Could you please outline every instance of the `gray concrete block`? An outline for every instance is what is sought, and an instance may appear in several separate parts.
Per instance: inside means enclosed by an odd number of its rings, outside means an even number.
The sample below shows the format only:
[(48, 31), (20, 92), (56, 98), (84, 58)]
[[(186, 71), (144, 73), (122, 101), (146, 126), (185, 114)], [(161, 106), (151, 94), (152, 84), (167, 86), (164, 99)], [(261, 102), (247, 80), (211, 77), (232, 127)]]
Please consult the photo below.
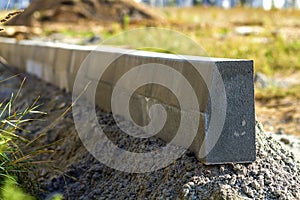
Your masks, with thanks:
[[(152, 85), (145, 90), (145, 88), (136, 91), (131, 98), (129, 92), (131, 88), (132, 82), (139, 82), (145, 79), (148, 79), (150, 75), (136, 70), (134, 77), (117, 86), (121, 94), (130, 98), (130, 116), (126, 117), (133, 120), (139, 125), (146, 125), (150, 122), (149, 113), (149, 108), (155, 104), (162, 104), (169, 117), (161, 130), (156, 135), (169, 143), (176, 136), (182, 114), (191, 113), (199, 117), (199, 125), (196, 136), (189, 147), (195, 154), (198, 158), (208, 164), (214, 164), (236, 162), (251, 162), (255, 160), (255, 132), (253, 84), (253, 62), (251, 61), (220, 59), (212, 59), (196, 57), (185, 57), (188, 61), (179, 58), (174, 59), (160, 58), (158, 53), (156, 57), (152, 57), (137, 55), (125, 54), (112, 62), (110, 73), (114, 74), (113, 83), (107, 75), (105, 82), (109, 82), (105, 89), (98, 86), (97, 92), (102, 91), (98, 94), (106, 94), (101, 97), (96, 97), (96, 104), (109, 112), (111, 108), (109, 106), (111, 90), (110, 86), (115, 87), (118, 81), (125, 76), (126, 73), (138, 66), (154, 63), (169, 67), (183, 76), (182, 80), (167, 71), (161, 72), (158, 65), (157, 72), (152, 74), (149, 80), (158, 81), (163, 81), (169, 85), (168, 88), (156, 85)], [(209, 127), (213, 116), (221, 116), (226, 113), (224, 126), (219, 131)], [(199, 105), (199, 109), (194, 110), (188, 105), (192, 104), (193, 98), (189, 99), (190, 93), (183, 84), (187, 80), (196, 94)], [(102, 66), (92, 66), (87, 74), (88, 79), (97, 79), (97, 72), (93, 74), (92, 72), (99, 70)], [(187, 134), (186, 136), (176, 140), (176, 145), (186, 145), (189, 137)], [(178, 98), (185, 98), (186, 106), (183, 108), (179, 107)], [(116, 106), (122, 112), (125, 106), (121, 104)], [(222, 80), (224, 83), (224, 98), (222, 98)], [(218, 69), (222, 79), (217, 79), (218, 75), (217, 71)], [(159, 116), (162, 113), (151, 113), (155, 116)], [(176, 95), (172, 94), (171, 90), (177, 91)], [(192, 129), (185, 134), (192, 133)], [(114, 57), (109, 56), (108, 60)], [(224, 99), (227, 103), (224, 106)], [(221, 135), (216, 135), (217, 131)], [(216, 103), (212, 104), (213, 99)]]
[[(139, 126), (142, 126), (144, 130), (144, 137), (148, 137), (153, 136), (158, 137), (169, 143), (186, 148), (186, 149), (190, 148), (191, 150), (195, 152), (199, 151), (199, 146), (205, 145), (204, 141), (205, 135), (205, 119), (204, 115), (197, 111), (193, 112), (188, 112), (181, 110), (176, 107), (165, 104), (155, 99), (146, 97), (138, 94), (135, 94), (131, 96), (124, 91), (120, 91), (124, 95), (130, 97), (129, 109), (130, 113), (130, 117), (124, 117), (128, 120), (131, 120)], [(162, 113), (158, 110), (153, 107), (159, 105), (160, 105), (164, 111), (166, 115), (165, 121), (162, 120)], [(199, 126), (195, 126), (195, 119), (196, 115), (199, 119)], [(158, 119), (160, 122), (161, 120), (162, 126), (156, 124)], [(124, 105), (119, 105), (121, 110), (123, 109)], [(180, 130), (180, 126), (182, 127)]]
[(46, 81), (55, 84), (54, 77), (54, 61), (56, 54), (55, 55), (56, 50), (55, 48), (51, 48), (46, 46), (36, 46), (29, 44), (23, 44), (25, 45), (20, 44), (20, 56), (21, 58), (20, 65), (25, 65), (26, 71), (30, 73), (32, 73)]
[(59, 88), (64, 89), (67, 91), (70, 91), (68, 79), (69, 79), (69, 70), (71, 63), (72, 54), (72, 50), (68, 49), (58, 48), (56, 50), (54, 64), (54, 80), (55, 84), (59, 86)]
[[(151, 58), (147, 57), (142, 58), (139, 56), (124, 54), (117, 59), (116, 59), (112, 65), (113, 68), (115, 68), (115, 73), (114, 78), (111, 83), (112, 85), (116, 85), (120, 78), (124, 76), (127, 72), (135, 68), (136, 67), (155, 62), (155, 58)], [(141, 87), (135, 92), (141, 95), (148, 96), (150, 96), (151, 92), (151, 87), (147, 86), (143, 87)], [(136, 76), (134, 78), (135, 81), (139, 82), (145, 78), (145, 76), (150, 76), (147, 74), (138, 72)], [(128, 90), (132, 79), (127, 79), (127, 83), (126, 83), (121, 86), (124, 90)]]
[(90, 51), (88, 50), (83, 50), (77, 49), (79, 50), (74, 50), (72, 51), (70, 65), (68, 75), (68, 84), (70, 91), (73, 91), (73, 87), (76, 76), (81, 65), (85, 60), (90, 53)]
[[(158, 77), (168, 83), (172, 87), (168, 87), (169, 92), (162, 87), (157, 85), (153, 85), (151, 91), (151, 98), (155, 98), (164, 103), (165, 104), (174, 106), (180, 109), (178, 102), (179, 99), (185, 99), (186, 104), (184, 108), (180, 108), (186, 111), (194, 111), (195, 108), (192, 107), (194, 99), (192, 98), (185, 98), (191, 95), (187, 87), (191, 87), (193, 91), (196, 95), (199, 106), (198, 111), (204, 112), (206, 108), (208, 97), (209, 95), (206, 83), (204, 79), (209, 83), (212, 76), (213, 66), (210, 66), (212, 62), (205, 61), (197, 62), (193, 63), (182, 58), (175, 60), (170, 60), (169, 63), (163, 64), (173, 69), (168, 72), (164, 73), (160, 73), (160, 70), (157, 70), (155, 77), (156, 81)], [(171, 91), (175, 91), (176, 94), (170, 93)], [(178, 74), (177, 76), (174, 72), (175, 69)]]
[[(214, 64), (213, 62), (205, 61), (201, 61), (199, 62), (191, 60), (192, 61), (185, 61), (185, 66), (184, 64), (182, 75), (188, 80), (196, 95), (198, 100), (199, 107), (199, 111), (204, 113), (205, 112), (207, 108), (207, 104), (209, 97), (209, 93), (208, 88), (212, 85), (210, 85), (212, 80), (214, 68)], [(181, 91), (180, 91), (182, 96), (184, 96), (189, 95), (183, 87)]]
[(96, 93), (94, 99), (95, 97), (96, 102), (104, 111), (109, 112), (111, 111), (111, 98), (112, 90), (113, 90), (112, 86), (104, 82), (99, 82), (97, 85)]
[[(179, 57), (174, 55), (100, 47), (86, 63), (86, 69), (82, 71), (81, 82), (77, 85), (83, 91), (88, 83), (95, 87), (96, 93), (88, 89), (84, 95), (103, 109), (111, 112), (111, 95), (113, 90), (119, 90), (120, 94), (130, 98), (129, 105), (130, 115), (138, 125), (146, 126), (150, 132), (154, 128), (148, 125), (152, 120), (159, 119), (163, 113), (159, 110), (151, 110), (157, 104), (162, 105), (168, 117), (156, 136), (168, 142), (173, 141), (178, 145), (191, 149), (200, 160), (207, 164), (215, 164), (236, 162), (241, 163), (254, 161), (256, 156), (255, 143), (255, 121), (254, 98), (253, 69), (253, 61), (209, 58), (190, 56)], [(10, 62), (14, 62), (21, 66), (25, 63), (27, 72), (34, 74), (57, 85), (63, 89), (72, 89), (79, 67), (90, 52), (89, 48), (81, 47), (61, 46), (37, 44), (37, 46), (31, 42), (14, 45), (15, 41), (11, 40), (4, 42), (0, 38), (0, 54)], [(133, 82), (142, 82), (146, 80), (161, 81), (169, 86), (164, 87), (153, 84), (141, 87), (134, 91), (132, 96), (129, 95)], [(154, 73), (147, 73), (137, 70), (136, 66), (142, 66), (146, 64), (150, 67), (157, 64), (168, 67), (168, 71), (161, 71), (159, 65)], [(135, 75), (121, 84), (117, 84), (129, 70), (135, 71)], [(183, 118), (186, 129), (181, 136), (177, 132), (181, 126)], [(97, 82), (99, 72), (106, 69), (99, 83)], [(124, 109), (124, 105), (117, 104), (120, 114)], [(184, 99), (185, 103), (183, 107), (179, 105), (179, 99)], [(16, 53), (20, 55), (20, 59), (12, 61)], [(199, 108), (191, 107), (195, 102), (199, 102)], [(113, 59), (112, 63), (107, 67), (106, 63)], [(191, 98), (193, 90), (197, 98)], [(187, 89), (186, 83), (190, 84), (191, 90)], [(53, 57), (53, 75), (51, 68)], [(191, 133), (196, 131), (195, 138)], [(116, 60), (115, 55), (121, 55)], [(151, 119), (149, 113), (153, 111)], [(189, 141), (190, 137), (195, 139)], [(224, 118), (224, 124), (221, 123)]]
[(0, 54), (6, 61), (11, 62), (11, 58), (13, 58), (13, 56), (16, 46), (15, 48), (16, 41), (15, 39), (9, 38), (1, 38), (0, 36)]
[(25, 71), (27, 67), (26, 64), (27, 64), (27, 60), (32, 58), (34, 57), (34, 53), (35, 47), (31, 45), (24, 45), (20, 44), (20, 68)]
[(78, 95), (82, 95), (84, 98), (90, 102), (94, 103), (102, 109), (107, 112), (111, 112), (111, 102), (112, 86), (104, 82), (98, 82), (91, 79), (89, 79), (85, 77), (82, 81), (78, 81), (76, 87), (77, 85), (76, 91)]
[(11, 45), (10, 48), (9, 56), (8, 61), (9, 59), (9, 64), (20, 69), (24, 71), (25, 67), (23, 66), (21, 66), (21, 61), (20, 56), (21, 54), (20, 49), (20, 45), (18, 44), (14, 44), (16, 45)]
[(160, 85), (158, 84), (152, 84), (151, 87), (151, 91), (150, 98), (153, 98), (165, 104), (176, 107), (176, 108), (180, 109), (180, 107), (178, 99), (174, 93), (168, 88)]
[(9, 43), (3, 43), (5, 44), (1, 44), (0, 47), (0, 53), (2, 54), (0, 54), (10, 65), (13, 61), (11, 60), (14, 60), (14, 56), (13, 58), (14, 54), (15, 48), (13, 44)]
[[(105, 82), (109, 84), (112, 84), (114, 79), (115, 73), (115, 59), (120, 55), (117, 53), (106, 52), (100, 51), (93, 51), (87, 56), (88, 64), (86, 65), (87, 69), (87, 77), (91, 79), (96, 80), (100, 79), (102, 81), (100, 82)], [(101, 73), (102, 75), (103, 76), (99, 77)]]
[(9, 64), (13, 65), (17, 67), (16, 63), (17, 64), (19, 64), (15, 61), (17, 60), (17, 55), (16, 55), (18, 47), (18, 45), (9, 44), (8, 51), (8, 58), (7, 58), (9, 62)]
[[(162, 62), (162, 66), (164, 66), (174, 70), (174, 71), (170, 70), (166, 72), (161, 72), (160, 67), (160, 66), (156, 64), (158, 69), (155, 73), (154, 77), (153, 78), (153, 82), (159, 81), (160, 82), (164, 82), (169, 85), (169, 87), (165, 87), (157, 84), (153, 84), (151, 87), (151, 92), (149, 96), (149, 97), (154, 98), (158, 100), (167, 105), (171, 105), (180, 108), (178, 100), (181, 96), (182, 93), (183, 95), (183, 90), (180, 89), (185, 87), (182, 86), (183, 82), (184, 81), (180, 79), (185, 77), (181, 75), (179, 77), (175, 76), (176, 72), (180, 73), (178, 74), (182, 74), (182, 73), (184, 66), (184, 62), (180, 60), (176, 62), (175, 62), (171, 60), (168, 61), (164, 60), (159, 60), (159, 59), (154, 62), (157, 63)], [(177, 94), (178, 95), (174, 94), (174, 91), (178, 91)]]
[(56, 59), (56, 48), (45, 47), (44, 52), (47, 56), (44, 58), (43, 65), (43, 80), (50, 83), (55, 84), (54, 68), (54, 64)]
[[(205, 163), (210, 164), (217, 164), (222, 163), (237, 162), (241, 163), (246, 162), (253, 162), (256, 158), (255, 135), (255, 117), (254, 96), (253, 73), (253, 61), (246, 61), (236, 60), (234, 61), (224, 61), (216, 62), (216, 65), (222, 77), (225, 86), (227, 103), (226, 116), (224, 126), (217, 142), (209, 152), (205, 159)], [(216, 99), (218, 105), (215, 110), (215, 113), (223, 109), (222, 102), (218, 102), (219, 98), (219, 82), (213, 78), (211, 89), (211, 98)], [(213, 145), (214, 132), (206, 131), (206, 152), (208, 148)], [(211, 120), (212, 110), (209, 106), (206, 112), (206, 117), (208, 121)]]
[(129, 108), (130, 114), (132, 118), (132, 119), (137, 125), (141, 126), (145, 126), (149, 124), (150, 120), (149, 113), (149, 109), (151, 105), (152, 101), (151, 103), (148, 98), (144, 96), (137, 94), (135, 94), (130, 97)]
[(6, 43), (1, 43), (0, 46), (0, 56), (7, 60), (8, 58), (9, 53), (8, 49), (10, 45)]
[[(169, 142), (173, 138), (177, 127), (180, 122), (178, 115), (187, 112), (198, 112), (200, 119), (200, 123), (198, 132), (190, 148), (196, 155), (201, 160), (208, 164), (215, 164), (237, 162), (251, 162), (255, 160), (255, 128), (253, 69), (253, 61), (238, 60), (218, 59), (214, 60), (197, 58), (192, 57), (193, 66), (188, 66), (189, 64), (185, 63), (182, 73), (185, 79), (189, 81), (197, 97), (199, 105), (199, 110), (193, 110), (189, 105), (190, 98), (186, 98), (187, 107), (181, 109), (176, 101), (172, 102), (171, 98), (190, 96), (189, 91), (182, 85), (183, 81), (174, 76), (168, 77), (169, 74), (165, 72), (160, 75), (160, 79), (168, 79), (164, 80), (172, 86), (167, 89), (161, 86), (152, 86), (151, 95), (147, 102), (141, 98), (135, 104), (137, 108), (131, 108), (135, 117), (139, 123), (145, 119), (143, 110), (149, 110), (149, 106), (153, 100), (165, 105), (167, 111), (173, 119), (166, 122), (164, 129), (157, 136)], [(219, 130), (214, 127), (216, 123), (211, 121), (213, 118), (218, 120), (224, 114), (224, 125)], [(126, 70), (116, 71), (117, 77), (121, 78), (126, 71), (132, 69), (125, 62)], [(169, 89), (177, 89), (177, 96), (172, 94)], [(198, 72), (191, 68), (196, 67), (201, 73), (200, 78)], [(121, 88), (126, 92), (128, 89), (124, 84)], [(222, 94), (222, 84), (224, 84), (224, 94)], [(219, 74), (221, 79), (217, 79)], [(131, 81), (137, 81), (137, 79)]]
[(28, 59), (30, 60), (27, 60), (26, 67), (26, 72), (34, 75), (38, 77), (38, 78), (42, 78), (43, 76), (43, 63), (38, 62), (32, 59)]

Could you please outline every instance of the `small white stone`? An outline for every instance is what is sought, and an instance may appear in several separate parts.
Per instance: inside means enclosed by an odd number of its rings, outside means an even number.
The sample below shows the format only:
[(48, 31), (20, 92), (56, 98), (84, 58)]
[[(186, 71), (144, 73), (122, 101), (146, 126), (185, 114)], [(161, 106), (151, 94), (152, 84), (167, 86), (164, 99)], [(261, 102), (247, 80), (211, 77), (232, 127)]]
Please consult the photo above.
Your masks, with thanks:
[(246, 121), (244, 119), (242, 122), (242, 126), (245, 126), (246, 125)]

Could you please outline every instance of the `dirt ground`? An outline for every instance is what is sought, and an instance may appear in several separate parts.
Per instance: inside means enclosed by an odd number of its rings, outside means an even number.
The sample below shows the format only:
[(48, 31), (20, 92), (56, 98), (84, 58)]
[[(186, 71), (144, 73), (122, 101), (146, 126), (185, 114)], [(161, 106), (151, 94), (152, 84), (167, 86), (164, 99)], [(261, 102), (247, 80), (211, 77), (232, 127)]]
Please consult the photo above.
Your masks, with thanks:
[(267, 102), (263, 101), (256, 101), (256, 114), (259, 121), (263, 124), (266, 131), (271, 132), (282, 132), (288, 134), (296, 135), (300, 136), (300, 103), (299, 99), (291, 97), (286, 97), (282, 99), (273, 99)]

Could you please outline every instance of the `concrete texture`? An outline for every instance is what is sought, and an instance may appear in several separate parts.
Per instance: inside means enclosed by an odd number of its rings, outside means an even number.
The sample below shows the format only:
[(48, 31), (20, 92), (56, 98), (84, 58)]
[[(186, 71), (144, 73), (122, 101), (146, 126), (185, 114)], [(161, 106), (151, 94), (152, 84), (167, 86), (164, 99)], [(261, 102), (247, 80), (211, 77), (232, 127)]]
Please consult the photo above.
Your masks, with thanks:
[(57, 48), (56, 51), (53, 67), (54, 67), (54, 79), (55, 83), (59, 86), (59, 88), (67, 90), (65, 91), (70, 91), (71, 89), (70, 87), (69, 89), (68, 79), (69, 75), (70, 67), (72, 56), (72, 50), (60, 48)]
[[(55, 48), (45, 47), (45, 51), (47, 52), (47, 56), (44, 58), (43, 63), (43, 77), (44, 81), (54, 84), (56, 83), (52, 81), (56, 80), (55, 79), (54, 71), (55, 73), (55, 71), (53, 67), (55, 63), (56, 59), (56, 52), (57, 52)], [(32, 46), (31, 48), (33, 48)]]
[(68, 80), (68, 86), (72, 92), (73, 89), (73, 85), (78, 71), (81, 65), (84, 61), (87, 56), (89, 55), (90, 51), (88, 50), (73, 50), (71, 56), (71, 62), (69, 67)]
[[(156, 136), (170, 142), (175, 136), (180, 123), (181, 116), (186, 113), (199, 116), (200, 121), (196, 136), (189, 147), (201, 161), (207, 164), (215, 164), (236, 162), (240, 163), (251, 162), (256, 159), (255, 146), (255, 122), (253, 80), (253, 62), (249, 60), (236, 60), (216, 58), (205, 58), (193, 56), (180, 56), (158, 53), (128, 50), (109, 47), (101, 47), (97, 48), (90, 46), (82, 46), (26, 41), (17, 42), (12, 39), (0, 39), (0, 55), (13, 65), (46, 81), (56, 85), (62, 89), (72, 92), (75, 78), (80, 67), (84, 62), (87, 67), (81, 75), (82, 82), (79, 87), (83, 90), (88, 82), (97, 89), (95, 96), (88, 90), (86, 96), (89, 100), (94, 98), (98, 106), (106, 111), (111, 111), (111, 92), (116, 88), (129, 95), (131, 81), (160, 80), (169, 84), (170, 88), (155, 84), (144, 85), (133, 92), (130, 102), (130, 115), (138, 125), (147, 125), (149, 121), (149, 108), (155, 104), (160, 104), (164, 107), (168, 117), (163, 129)], [(137, 73), (134, 80), (129, 80), (122, 85), (115, 86), (120, 78), (127, 72), (137, 66), (144, 65), (153, 66), (153, 62), (157, 65), (167, 66), (171, 69), (170, 73), (163, 73), (156, 71), (152, 74)], [(186, 88), (182, 86), (186, 79), (196, 95), (199, 108), (191, 107), (194, 101)], [(224, 125), (220, 130), (220, 135), (217, 134), (218, 130), (214, 126), (216, 116), (221, 119), (224, 114)], [(176, 140), (177, 145), (185, 145), (193, 130), (186, 130), (185, 137)], [(183, 79), (179, 79), (169, 74), (174, 70), (182, 75)], [(180, 98), (185, 98), (185, 104), (182, 108), (179, 103)], [(100, 81), (98, 75), (101, 71), (105, 71)], [(155, 117), (159, 117), (160, 113), (153, 113)], [(171, 90), (176, 90), (176, 96)]]
[[(217, 62), (216, 65), (221, 75), (225, 85), (227, 104), (225, 123), (219, 139), (217, 143), (205, 159), (205, 162), (213, 164), (231, 162), (245, 162), (254, 161), (256, 157), (255, 150), (255, 121), (254, 98), (253, 71), (253, 61), (228, 61), (226, 62)], [(213, 81), (211, 98), (218, 99), (219, 94), (218, 91), (218, 83)], [(207, 146), (210, 145), (212, 133), (208, 132), (206, 138)], [(210, 107), (206, 112), (207, 118), (210, 119), (211, 111)], [(222, 103), (219, 101), (217, 111), (223, 108)]]

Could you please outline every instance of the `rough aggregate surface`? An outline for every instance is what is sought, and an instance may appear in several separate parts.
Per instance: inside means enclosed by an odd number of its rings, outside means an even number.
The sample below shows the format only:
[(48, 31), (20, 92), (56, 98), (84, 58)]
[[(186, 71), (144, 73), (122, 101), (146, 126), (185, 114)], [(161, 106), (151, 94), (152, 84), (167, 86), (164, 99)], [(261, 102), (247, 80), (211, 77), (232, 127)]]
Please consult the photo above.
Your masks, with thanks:
[[(42, 120), (32, 122), (24, 128), (32, 133), (21, 133), (32, 139), (40, 136), (33, 148), (47, 144), (53, 144), (44, 148), (55, 152), (41, 156), (39, 159), (54, 160), (54, 167), (45, 167), (38, 169), (39, 181), (42, 185), (40, 195), (41, 199), (48, 199), (56, 193), (61, 193), (68, 199), (79, 199), (83, 200), (98, 199), (300, 199), (300, 164), (289, 150), (269, 136), (264, 133), (262, 125), (257, 121), (256, 126), (256, 136), (257, 160), (250, 164), (233, 164), (206, 166), (196, 160), (193, 154), (189, 151), (165, 168), (146, 173), (128, 173), (115, 170), (104, 165), (87, 152), (77, 134), (71, 111), (63, 114), (71, 104), (71, 96), (61, 91), (55, 87), (25, 73), (27, 80), (17, 101), (17, 107), (24, 108), (40, 96), (39, 102), (43, 105), (38, 109), (49, 114), (37, 116)], [(98, 119), (109, 139), (122, 148), (136, 152), (154, 150), (166, 145), (162, 140), (152, 137), (148, 139), (135, 139), (123, 133), (116, 125), (111, 114), (97, 109)], [(22, 78), (14, 78), (8, 81), (0, 82), (0, 95), (1, 101), (10, 97), (10, 93), (18, 91)], [(12, 74), (0, 67), (0, 81), (12, 75)], [(124, 121), (125, 126), (132, 131), (140, 131), (131, 127)]]

